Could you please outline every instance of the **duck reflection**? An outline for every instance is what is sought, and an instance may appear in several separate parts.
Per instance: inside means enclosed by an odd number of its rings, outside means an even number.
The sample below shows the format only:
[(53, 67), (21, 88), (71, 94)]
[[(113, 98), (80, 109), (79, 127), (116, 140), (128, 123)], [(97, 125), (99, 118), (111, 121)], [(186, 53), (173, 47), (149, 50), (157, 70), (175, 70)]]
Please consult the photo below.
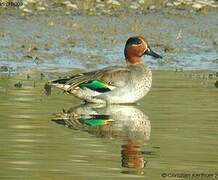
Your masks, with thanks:
[(141, 151), (141, 144), (136, 141), (129, 140), (121, 146), (121, 163), (122, 167), (131, 168), (135, 168), (133, 169), (137, 171), (123, 170), (122, 173), (137, 174), (144, 174), (144, 171), (143, 171), (146, 164), (146, 162), (144, 159), (143, 155)]
[(121, 173), (130, 173), (143, 174), (146, 163), (143, 153), (141, 150), (141, 146), (147, 143), (150, 137), (150, 133), (151, 129), (150, 122), (145, 114), (135, 106), (123, 105), (112, 105), (108, 106), (92, 104), (87, 104), (72, 108), (67, 111), (57, 114), (55, 119), (53, 119), (56, 123), (64, 125), (69, 128), (85, 131), (87, 131), (91, 134), (93, 134), (98, 137), (109, 138), (114, 138), (122, 140), (121, 151), (121, 165), (126, 168)]

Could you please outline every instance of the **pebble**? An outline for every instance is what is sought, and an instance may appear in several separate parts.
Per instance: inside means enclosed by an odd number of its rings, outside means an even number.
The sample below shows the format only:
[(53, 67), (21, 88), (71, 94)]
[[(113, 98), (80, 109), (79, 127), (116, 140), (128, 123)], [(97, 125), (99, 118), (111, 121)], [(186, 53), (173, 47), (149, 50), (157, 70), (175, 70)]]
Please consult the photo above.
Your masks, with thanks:
[(135, 10), (139, 8), (141, 6), (137, 3), (133, 3), (129, 6), (130, 8)]
[(192, 7), (198, 10), (202, 8), (203, 6), (203, 5), (199, 3), (196, 3), (192, 5)]
[(218, 39), (214, 39), (213, 44), (214, 45), (218, 47)]
[(1, 66), (0, 68), (0, 72), (8, 72), (9, 70), (10, 69), (6, 66)]
[(29, 13), (32, 13), (32, 11), (26, 8), (25, 9), (24, 7), (23, 12)]
[(213, 78), (213, 74), (210, 73), (208, 76), (210, 80), (211, 79)]
[(77, 10), (78, 8), (79, 7), (75, 4), (68, 4), (67, 7), (73, 9)]
[(167, 1), (166, 6), (171, 7), (173, 7), (173, 4), (169, 2), (168, 3)]
[(140, 4), (144, 4), (145, 2), (145, 0), (138, 0), (139, 5)]
[(2, 32), (0, 32), (0, 37), (5, 37), (6, 33)]
[(64, 5), (71, 4), (71, 2), (69, 1), (65, 1), (61, 3)]
[(51, 20), (48, 24), (48, 26), (54, 26), (54, 22), (52, 21)]
[(73, 9), (77, 10), (78, 8), (79, 7), (75, 4), (73, 4), (69, 1), (64, 1), (62, 4), (66, 5), (67, 8)]
[(165, 46), (164, 48), (164, 52), (172, 52), (176, 49), (174, 48), (169, 46)]
[(28, 81), (31, 77), (28, 73), (27, 75), (27, 79)]
[(155, 5), (151, 5), (150, 7), (149, 5), (149, 10), (153, 10), (157, 7)]
[(15, 82), (14, 87), (18, 88), (22, 88), (23, 85), (20, 81), (16, 83)]
[(34, 0), (26, 0), (25, 3), (28, 3), (26, 4), (31, 3), (32, 3), (32, 4), (37, 2)]
[(118, 6), (120, 6), (120, 2), (116, 0), (108, 0), (107, 3), (110, 4)]
[(29, 52), (30, 52), (38, 50), (39, 49), (35, 46), (37, 45), (33, 45), (26, 50)]
[(43, 11), (47, 8), (41, 6), (40, 8), (40, 6), (36, 8), (38, 9), (36, 10)]
[(98, 4), (97, 3), (96, 8), (101, 8), (101, 9), (105, 7), (105, 5), (103, 4)]
[(25, 58), (32, 59), (34, 58), (30, 55), (24, 55), (23, 57)]
[(182, 4), (182, 2), (178, 2), (176, 1), (172, 3), (176, 6), (178, 6)]
[(218, 88), (218, 80), (217, 80), (214, 85), (215, 85), (216, 88)]

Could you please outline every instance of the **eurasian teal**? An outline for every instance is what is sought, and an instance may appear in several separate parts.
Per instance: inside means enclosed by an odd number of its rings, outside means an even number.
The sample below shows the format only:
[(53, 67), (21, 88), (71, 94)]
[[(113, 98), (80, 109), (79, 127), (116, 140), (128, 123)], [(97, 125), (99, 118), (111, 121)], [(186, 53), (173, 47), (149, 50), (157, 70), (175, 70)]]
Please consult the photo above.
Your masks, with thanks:
[(143, 63), (142, 56), (147, 55), (153, 56), (155, 58), (163, 58), (152, 50), (146, 41), (142, 36), (135, 36), (128, 39), (125, 46), (124, 53), (126, 61), (126, 66), (121, 67), (119, 66), (113, 66), (90, 72), (80, 73), (82, 74), (76, 74), (72, 76), (52, 81), (51, 85), (61, 89), (75, 96), (88, 102), (95, 103), (120, 104), (127, 103), (134, 103), (143, 97), (147, 94), (151, 87), (152, 81), (152, 73), (150, 69)]

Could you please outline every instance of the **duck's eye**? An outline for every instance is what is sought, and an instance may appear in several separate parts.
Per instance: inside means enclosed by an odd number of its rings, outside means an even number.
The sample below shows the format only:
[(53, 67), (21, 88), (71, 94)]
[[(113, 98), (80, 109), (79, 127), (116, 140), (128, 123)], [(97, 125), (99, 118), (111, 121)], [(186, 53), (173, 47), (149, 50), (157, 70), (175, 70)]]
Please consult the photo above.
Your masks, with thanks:
[(127, 42), (127, 44), (136, 45), (138, 45), (142, 43), (141, 39), (140, 39), (136, 37), (134, 37), (130, 38)]
[(137, 44), (136, 45), (143, 43), (142, 42), (139, 38), (135, 38), (137, 39), (134, 39), (133, 44)]

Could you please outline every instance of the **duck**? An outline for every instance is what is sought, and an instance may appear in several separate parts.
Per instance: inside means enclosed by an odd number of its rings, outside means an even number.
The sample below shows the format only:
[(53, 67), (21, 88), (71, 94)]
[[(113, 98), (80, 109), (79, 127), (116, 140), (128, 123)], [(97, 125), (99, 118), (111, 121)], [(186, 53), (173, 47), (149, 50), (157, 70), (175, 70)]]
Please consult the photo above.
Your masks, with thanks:
[(52, 86), (60, 89), (72, 95), (89, 103), (106, 104), (130, 104), (135, 103), (146, 95), (150, 91), (152, 83), (152, 74), (151, 70), (148, 66), (144, 64), (142, 56), (147, 55), (151, 56), (154, 58), (162, 58), (162, 56), (154, 52), (150, 47), (148, 43), (143, 36), (134, 36), (127, 39), (126, 44), (125, 43), (124, 53), (126, 64), (125, 66), (111, 66), (93, 71), (75, 74), (51, 81), (50, 84)]

